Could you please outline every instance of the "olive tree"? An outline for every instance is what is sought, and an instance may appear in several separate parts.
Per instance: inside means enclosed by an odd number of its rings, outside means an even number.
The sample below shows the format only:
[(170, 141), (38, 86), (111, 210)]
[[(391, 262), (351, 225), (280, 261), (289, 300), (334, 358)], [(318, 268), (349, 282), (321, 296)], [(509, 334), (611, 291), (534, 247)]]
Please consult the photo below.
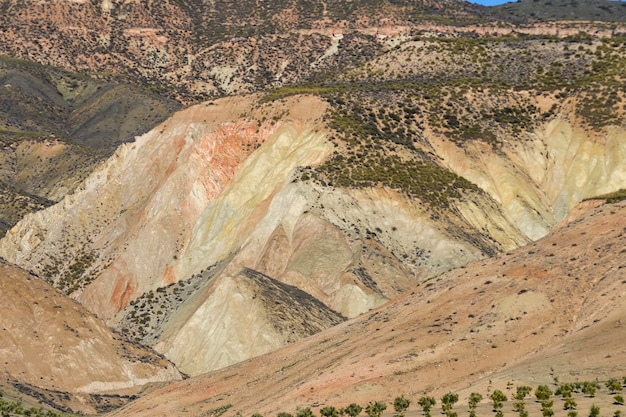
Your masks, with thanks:
[(493, 411), (497, 412), (498, 411), (502, 408), (503, 404), (503, 402), (508, 400), (507, 396), (501, 391), (499, 390), (495, 390), (490, 396), (491, 401), (492, 399), (493, 405)]
[(539, 385), (536, 389), (535, 391), (535, 395), (538, 401), (544, 401), (549, 399), (552, 394), (552, 392), (547, 385)]
[(590, 397), (595, 397), (596, 392), (599, 385), (595, 382), (584, 381), (582, 389), (582, 392)]
[(339, 417), (339, 412), (335, 407), (331, 406), (323, 407), (320, 411), (321, 416), (326, 417)]
[(426, 417), (430, 417), (430, 411), (432, 408), (436, 403), (435, 397), (425, 396), (423, 397), (422, 397), (418, 400), (418, 404), (422, 409)]
[(314, 415), (310, 408), (308, 407), (301, 409), (296, 413), (296, 417), (314, 417)]
[(606, 386), (609, 390), (610, 392), (614, 394), (622, 390), (622, 384), (619, 380), (615, 378), (612, 378), (607, 381)]
[(362, 411), (362, 407), (355, 403), (353, 403), (343, 409), (345, 413), (351, 417), (355, 417), (359, 415)]
[(445, 413), (451, 411), (455, 403), (458, 402), (458, 394), (450, 392), (447, 392), (441, 399), (442, 407), (442, 411)]
[(394, 403), (393, 405), (398, 417), (404, 417), (404, 413), (408, 408), (410, 404), (410, 400), (406, 399), (403, 395), (400, 396), (395, 398)]
[(381, 414), (386, 408), (387, 407), (385, 403), (380, 401), (377, 401), (373, 403), (372, 402), (368, 403), (368, 404), (365, 409), (366, 414), (370, 417), (380, 417)]

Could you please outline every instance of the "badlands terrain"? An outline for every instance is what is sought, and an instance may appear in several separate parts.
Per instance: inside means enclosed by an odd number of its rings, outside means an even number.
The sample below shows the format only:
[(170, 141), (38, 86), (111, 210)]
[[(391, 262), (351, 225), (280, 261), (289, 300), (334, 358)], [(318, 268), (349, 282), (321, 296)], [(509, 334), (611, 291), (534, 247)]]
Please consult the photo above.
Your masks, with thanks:
[[(495, 389), (506, 391), (507, 383), (514, 386), (548, 384), (554, 389), (554, 377), (563, 382), (603, 380), (626, 374), (626, 365), (621, 359), (626, 355), (624, 321), (626, 317), (626, 263), (620, 253), (625, 251), (626, 205), (622, 203), (611, 205), (599, 201), (585, 203), (552, 234), (523, 248), (480, 261), (444, 274), (383, 306), (282, 350), (164, 388), (138, 400), (111, 415), (209, 415), (212, 411), (231, 404), (228, 413), (275, 415), (279, 411), (295, 413), (298, 408), (332, 405), (342, 407), (354, 402), (364, 405), (371, 401), (381, 400), (390, 403), (402, 393), (416, 404), (421, 395), (434, 395), (438, 400), (449, 390), (459, 392), (462, 405), (471, 391), (486, 394)], [(581, 416), (589, 410), (580, 407)], [(506, 414), (513, 415), (508, 404)], [(610, 402), (602, 408), (608, 410)]]
[[(550, 2), (524, 0), (496, 8), (485, 8), (460, 1), (253, 2), (214, 4), (192, 1), (4, 1), (0, 1), (0, 120), (2, 201), (0, 205), (2, 289), (0, 390), (9, 398), (70, 413), (126, 415), (245, 415), (383, 401), (405, 394), (415, 404), (422, 395), (485, 393), (520, 386), (624, 377), (624, 221), (626, 178), (626, 30), (623, 3), (606, 1)], [(604, 391), (602, 408), (616, 407)], [(491, 412), (484, 399), (481, 413)]]

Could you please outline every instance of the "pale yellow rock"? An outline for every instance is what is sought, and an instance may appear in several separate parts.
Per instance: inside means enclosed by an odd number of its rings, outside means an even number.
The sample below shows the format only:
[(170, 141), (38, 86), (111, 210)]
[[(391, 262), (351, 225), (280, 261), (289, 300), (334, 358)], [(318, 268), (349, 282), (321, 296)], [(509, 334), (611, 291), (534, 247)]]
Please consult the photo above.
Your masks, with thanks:
[(191, 375), (196, 375), (233, 364), (254, 356), (269, 352), (283, 346), (285, 342), (282, 336), (274, 330), (271, 322), (269, 322), (262, 305), (248, 302), (252, 297), (251, 290), (242, 280), (228, 276), (222, 278), (220, 283), (214, 287), (215, 291), (208, 295), (205, 302), (192, 314), (180, 329), (166, 328), (167, 335), (162, 341), (155, 345), (155, 349), (164, 354), (178, 365), (180, 370)]
[(593, 139), (585, 130), (557, 117), (521, 138), (514, 138), (505, 142), (500, 152), (490, 152), (490, 145), (477, 142), (470, 143), (462, 149), (448, 143), (446, 139), (431, 135), (429, 139), (445, 166), (476, 184), (502, 205), (512, 224), (520, 230), (527, 239), (534, 240), (539, 239), (566, 217), (568, 212), (583, 199), (618, 190), (626, 186), (626, 131), (619, 127), (609, 127), (606, 133)]

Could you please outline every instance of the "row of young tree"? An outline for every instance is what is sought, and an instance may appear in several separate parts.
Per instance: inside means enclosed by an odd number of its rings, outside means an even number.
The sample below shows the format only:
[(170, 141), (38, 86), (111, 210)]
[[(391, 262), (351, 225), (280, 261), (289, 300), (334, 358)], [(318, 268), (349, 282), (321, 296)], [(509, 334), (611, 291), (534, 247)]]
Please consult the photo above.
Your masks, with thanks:
[[(370, 417), (380, 417), (383, 411), (387, 410), (387, 404), (382, 401), (377, 401), (371, 402), (364, 408), (356, 403), (353, 403), (344, 408), (337, 408), (330, 405), (319, 410), (321, 417), (342, 417), (347, 416), (354, 417), (359, 416), (363, 410)], [(404, 417), (404, 413), (410, 405), (410, 400), (406, 398), (403, 395), (395, 398), (393, 405), (397, 417)], [(296, 417), (314, 417), (313, 411), (308, 407), (299, 410), (295, 416)], [(294, 417), (291, 413), (284, 412), (279, 412), (276, 417)], [(254, 417), (264, 417), (260, 414), (256, 413), (251, 416)]]
[[(581, 393), (591, 398), (595, 396), (601, 384), (597, 381), (590, 381), (570, 383), (559, 383), (558, 383), (554, 392), (546, 385), (539, 385), (534, 391), (535, 400), (540, 403), (543, 417), (552, 417), (554, 413), (552, 395), (559, 396), (563, 398), (563, 410), (568, 411), (567, 417), (578, 417), (577, 404), (572, 393)], [(383, 411), (387, 410), (387, 404), (382, 401), (369, 402), (365, 408), (353, 403), (344, 408), (338, 408), (331, 406), (323, 407), (319, 412), (321, 417), (358, 417), (363, 410), (368, 417), (380, 417)], [(519, 417), (528, 417), (525, 400), (530, 397), (533, 390), (531, 386), (518, 386), (512, 396), (512, 402), (513, 411), (519, 413)], [(624, 398), (621, 392), (626, 383), (626, 376), (621, 380), (613, 378), (604, 383), (610, 395), (613, 395), (613, 405), (624, 406)], [(458, 394), (450, 392), (440, 397), (441, 411), (448, 417), (458, 417), (457, 412), (453, 409), (459, 398)], [(490, 393), (488, 397), (491, 401), (494, 417), (503, 417), (502, 409), (504, 402), (509, 400), (508, 396), (502, 391), (497, 389)], [(438, 402), (433, 396), (422, 396), (417, 402), (423, 413), (424, 417), (432, 417), (431, 412)], [(396, 417), (403, 417), (412, 402), (403, 395), (395, 398), (393, 405)], [(478, 405), (484, 398), (481, 393), (472, 392), (468, 397), (469, 417), (477, 417), (476, 410)], [(309, 407), (298, 410), (295, 417), (314, 417), (313, 411)], [(588, 417), (599, 417), (600, 409), (595, 404), (590, 407)], [(276, 417), (294, 417), (291, 413), (279, 412)], [(622, 417), (621, 410), (616, 410), (612, 417)], [(260, 414), (255, 413), (251, 417), (264, 417)]]
[[(572, 393), (582, 393), (590, 397), (595, 397), (597, 389), (601, 388), (597, 381), (588, 381), (580, 383), (565, 383), (559, 384), (554, 394), (563, 398), (563, 410), (568, 411), (568, 417), (578, 417), (577, 404)], [(534, 392), (536, 399), (541, 405), (542, 417), (551, 417), (555, 414), (553, 408), (554, 402), (551, 398), (554, 392), (546, 385), (539, 385)], [(528, 417), (525, 400), (532, 392), (532, 386), (518, 386), (512, 397), (513, 401), (513, 411), (518, 412), (520, 417)], [(623, 380), (613, 379), (607, 381), (606, 386), (613, 396), (614, 404), (620, 406), (624, 405), (624, 398), (620, 392), (626, 384), (626, 376)], [(503, 402), (510, 400), (505, 393), (500, 390), (494, 390), (489, 396), (496, 417), (503, 417)], [(457, 417), (457, 413), (451, 410), (458, 399), (458, 394), (448, 393), (441, 398), (442, 410), (446, 417)], [(476, 417), (476, 407), (483, 399), (482, 395), (474, 392), (469, 395), (468, 399), (469, 417)], [(429, 409), (437, 403), (433, 397), (422, 397), (418, 402), (426, 417), (431, 417)], [(599, 417), (599, 406), (593, 405), (590, 410), (589, 417)], [(621, 417), (621, 411), (617, 409), (613, 417)]]

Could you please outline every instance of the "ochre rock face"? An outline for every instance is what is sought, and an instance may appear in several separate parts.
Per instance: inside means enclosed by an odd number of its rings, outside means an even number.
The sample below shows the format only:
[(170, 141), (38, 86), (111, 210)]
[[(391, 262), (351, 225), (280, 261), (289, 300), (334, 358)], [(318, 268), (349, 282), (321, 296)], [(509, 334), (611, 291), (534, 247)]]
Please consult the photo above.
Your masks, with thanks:
[[(558, 118), (537, 127), (522, 140), (505, 142), (498, 152), (478, 140), (460, 146), (427, 131), (424, 137), (442, 165), (478, 185), (482, 190), (465, 192), (464, 198), (452, 201), (450, 209), (434, 216), (420, 200), (407, 198), (401, 191), (378, 187), (357, 189), (332, 187), (300, 179), (300, 167), (317, 166), (331, 155), (333, 147), (322, 119), (327, 105), (317, 97), (297, 96), (263, 105), (255, 96), (228, 98), (187, 108), (131, 144), (124, 145), (83, 183), (79, 190), (55, 206), (26, 217), (0, 241), (0, 255), (48, 280), (113, 325), (171, 357), (182, 370), (194, 375), (259, 355), (330, 326), (334, 319), (320, 319), (318, 327), (295, 330), (292, 338), (287, 330), (274, 329), (266, 305), (256, 298), (258, 290), (241, 272), (249, 270), (299, 288), (338, 314), (352, 318), (384, 303), (427, 279), (490, 254), (512, 250), (541, 237), (558, 224), (581, 199), (622, 188), (626, 177), (626, 134), (622, 128), (608, 128), (607, 133), (594, 138), (572, 123)], [(301, 309), (287, 314), (296, 322), (309, 319)], [(240, 312), (224, 300), (231, 300), (249, 311)], [(266, 334), (246, 342), (243, 334)], [(231, 324), (214, 327), (220, 320)]]

